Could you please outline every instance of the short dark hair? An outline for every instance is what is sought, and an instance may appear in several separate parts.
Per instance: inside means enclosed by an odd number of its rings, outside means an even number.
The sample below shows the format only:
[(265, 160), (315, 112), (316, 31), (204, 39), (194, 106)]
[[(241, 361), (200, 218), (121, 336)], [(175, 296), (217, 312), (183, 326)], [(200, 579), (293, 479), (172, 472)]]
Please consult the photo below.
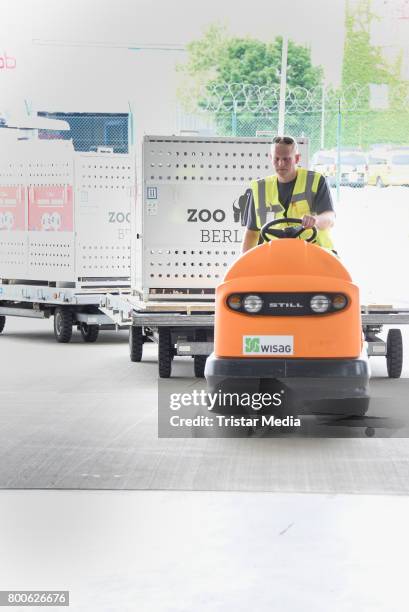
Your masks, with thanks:
[(290, 136), (277, 136), (275, 137), (274, 138), (272, 144), (285, 144), (287, 145), (296, 144), (296, 142), (294, 138)]
[(290, 136), (275, 136), (272, 141), (271, 145), (271, 149), (277, 144), (279, 144), (292, 145), (294, 154), (298, 154), (299, 152), (297, 140)]

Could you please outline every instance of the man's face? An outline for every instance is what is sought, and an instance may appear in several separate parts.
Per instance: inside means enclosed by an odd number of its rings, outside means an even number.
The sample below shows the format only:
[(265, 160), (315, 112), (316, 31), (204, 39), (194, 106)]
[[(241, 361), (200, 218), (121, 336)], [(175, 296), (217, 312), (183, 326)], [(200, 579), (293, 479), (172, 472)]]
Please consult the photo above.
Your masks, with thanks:
[(271, 150), (271, 161), (278, 177), (280, 179), (284, 182), (289, 181), (294, 179), (296, 175), (297, 165), (300, 158), (300, 154), (295, 152), (294, 146), (290, 144), (275, 144)]

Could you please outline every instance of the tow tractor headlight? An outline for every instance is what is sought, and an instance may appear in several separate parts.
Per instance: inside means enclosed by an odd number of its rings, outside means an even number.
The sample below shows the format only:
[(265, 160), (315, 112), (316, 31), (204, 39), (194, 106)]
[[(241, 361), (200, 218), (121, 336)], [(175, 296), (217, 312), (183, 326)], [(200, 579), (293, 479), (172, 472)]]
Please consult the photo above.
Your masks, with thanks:
[(314, 312), (319, 313), (324, 313), (328, 311), (330, 307), (331, 303), (329, 298), (327, 296), (323, 295), (316, 295), (311, 298), (310, 303), (311, 308)]
[(241, 297), (242, 296), (236, 295), (230, 295), (227, 301), (228, 305), (228, 306), (234, 310), (239, 310), (241, 307), (242, 302)]
[(339, 310), (343, 309), (347, 304), (347, 300), (346, 296), (345, 296), (341, 294), (334, 296), (332, 300), (332, 305), (334, 309)]
[(263, 301), (261, 297), (257, 295), (249, 295), (247, 296), (246, 296), (243, 302), (243, 306), (246, 312), (250, 313), (251, 314), (258, 313), (261, 309), (263, 305)]

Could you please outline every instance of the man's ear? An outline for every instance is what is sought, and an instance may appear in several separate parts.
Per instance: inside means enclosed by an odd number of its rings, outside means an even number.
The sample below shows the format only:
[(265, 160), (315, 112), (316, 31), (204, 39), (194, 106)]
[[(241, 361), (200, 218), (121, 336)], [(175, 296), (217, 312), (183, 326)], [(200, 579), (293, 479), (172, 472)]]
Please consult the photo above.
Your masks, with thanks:
[(298, 165), (301, 159), (301, 155), (302, 154), (298, 153), (295, 155), (295, 159), (296, 165)]

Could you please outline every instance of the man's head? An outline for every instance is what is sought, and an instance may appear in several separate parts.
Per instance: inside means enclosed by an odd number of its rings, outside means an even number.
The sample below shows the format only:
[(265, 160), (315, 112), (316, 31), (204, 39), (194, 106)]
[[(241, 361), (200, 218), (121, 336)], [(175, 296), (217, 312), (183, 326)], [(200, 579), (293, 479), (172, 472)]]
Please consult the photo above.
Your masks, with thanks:
[(280, 182), (288, 182), (292, 180), (296, 177), (297, 169), (297, 165), (300, 159), (300, 155), (296, 141), (291, 136), (276, 136), (273, 140), (271, 147), (271, 161)]

